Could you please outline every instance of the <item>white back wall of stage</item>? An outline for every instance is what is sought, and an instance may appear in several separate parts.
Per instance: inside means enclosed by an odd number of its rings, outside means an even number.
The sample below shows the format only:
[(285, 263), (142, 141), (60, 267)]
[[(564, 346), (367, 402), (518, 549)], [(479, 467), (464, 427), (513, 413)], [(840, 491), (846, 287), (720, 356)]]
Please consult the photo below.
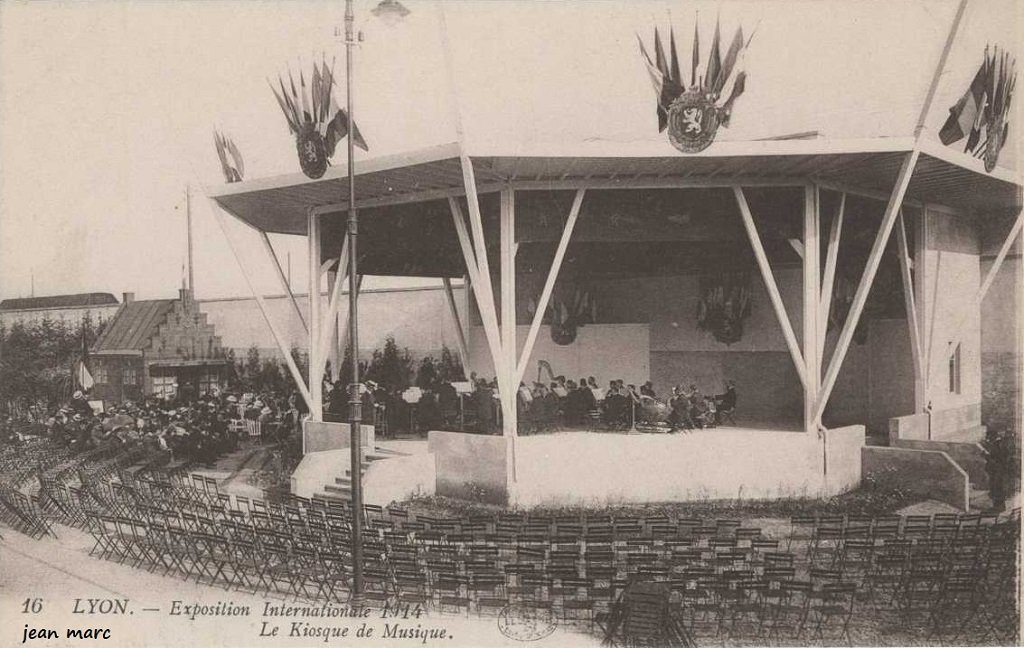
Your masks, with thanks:
[[(650, 376), (649, 351), (650, 341), (648, 324), (590, 324), (578, 328), (576, 340), (571, 345), (559, 346), (551, 340), (550, 327), (546, 325), (541, 327), (524, 376), (524, 382), (531, 383), (537, 379), (538, 361), (543, 360), (549, 362), (554, 373), (575, 381), (582, 377), (594, 376), (600, 385), (605, 386), (612, 379), (620, 378), (628, 383), (640, 385)], [(494, 377), (494, 369), (483, 327), (473, 326), (470, 331), (469, 341), (472, 369), (481, 377)], [(520, 353), (529, 331), (529, 326), (517, 326), (517, 348)], [(547, 383), (548, 377), (545, 373), (542, 380)]]
[[(436, 353), (444, 346), (448, 346), (453, 353), (457, 353), (456, 330), (449, 313), (443, 289), (438, 287), (371, 290), (360, 291), (359, 301), (360, 347), (363, 354), (382, 347), (387, 336), (393, 336), (400, 349), (408, 347), (414, 355)], [(223, 346), (234, 350), (238, 359), (244, 360), (246, 351), (255, 344), (263, 357), (279, 357), (276, 344), (253, 298), (233, 298), (200, 300), (200, 306), (221, 337)], [(271, 316), (288, 344), (306, 352), (308, 344), (307, 335), (287, 296), (277, 295), (264, 298)], [(299, 293), (296, 298), (304, 317), (308, 318), (308, 295)], [(463, 303), (462, 291), (460, 287), (452, 287), (457, 303)], [(327, 294), (321, 297), (322, 312), (327, 313)], [(347, 296), (341, 310), (342, 318), (347, 308)], [(432, 326), (423, 326), (423, 322), (431, 322)]]
[[(647, 282), (654, 302), (651, 325), (651, 351), (733, 352), (775, 351), (789, 353), (765, 286), (757, 270), (752, 270), (750, 280), (751, 314), (744, 322), (743, 338), (730, 345), (717, 341), (710, 332), (700, 330), (696, 324), (697, 301), (699, 294), (699, 277), (691, 275), (653, 279)], [(801, 299), (801, 271), (797, 269), (774, 269), (775, 278), (790, 322), (798, 341), (802, 332)]]

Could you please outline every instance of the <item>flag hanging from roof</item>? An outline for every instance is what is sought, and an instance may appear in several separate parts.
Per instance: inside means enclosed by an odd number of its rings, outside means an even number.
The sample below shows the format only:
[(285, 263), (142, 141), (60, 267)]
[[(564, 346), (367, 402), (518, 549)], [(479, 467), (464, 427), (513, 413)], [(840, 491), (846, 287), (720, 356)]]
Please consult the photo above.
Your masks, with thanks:
[(699, 29), (695, 19), (691, 64), (690, 87), (685, 87), (679, 64), (674, 28), (669, 26), (669, 55), (665, 54), (659, 29), (654, 30), (654, 56), (653, 60), (639, 35), (640, 52), (657, 97), (656, 109), (659, 131), (669, 130), (669, 141), (679, 150), (686, 153), (698, 152), (710, 146), (720, 125), (728, 127), (735, 101), (744, 93), (746, 81), (745, 54), (751, 39), (744, 40), (743, 28), (737, 29), (723, 59), (721, 55), (721, 27), (717, 20), (704, 75), (698, 75), (701, 57), (699, 41)]
[[(333, 95), (334, 81), (332, 64), (329, 68), (324, 57), (319, 66), (314, 60), (312, 73), (308, 90), (304, 74), (301, 70), (297, 89), (292, 71), (288, 69), (290, 95), (284, 83), (283, 76), (279, 76), (277, 89), (268, 82), (278, 104), (285, 116), (290, 132), (296, 139), (296, 146), (301, 168), (307, 176), (314, 179), (322, 177), (334, 154), (338, 143), (350, 134), (348, 113), (338, 107)], [(354, 121), (351, 130), (354, 144), (364, 150), (368, 150), (368, 146)]]
[(1016, 79), (1015, 58), (996, 47), (991, 51), (986, 47), (983, 60), (966, 91), (949, 110), (949, 115), (939, 132), (940, 141), (945, 145), (950, 145), (966, 138), (964, 152), (983, 159), (986, 170), (991, 172), (996, 166), (1000, 152), (1006, 141), (1009, 126), (1008, 119)]
[(229, 183), (241, 181), (244, 177), (244, 164), (240, 152), (234, 143), (230, 138), (215, 130), (214, 133), (214, 139), (215, 145), (225, 179), (225, 181)]

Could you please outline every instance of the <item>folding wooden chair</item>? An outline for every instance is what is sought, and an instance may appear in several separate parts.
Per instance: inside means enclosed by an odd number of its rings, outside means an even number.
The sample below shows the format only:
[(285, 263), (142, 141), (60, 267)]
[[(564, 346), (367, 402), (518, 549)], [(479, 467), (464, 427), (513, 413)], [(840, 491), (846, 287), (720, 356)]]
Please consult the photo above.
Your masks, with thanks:
[[(845, 638), (848, 644), (852, 646), (853, 642), (849, 632), (850, 621), (853, 614), (856, 598), (856, 584), (848, 582), (825, 583), (819, 592), (820, 596), (817, 602), (812, 604), (809, 609), (810, 615), (809, 620), (814, 626), (814, 635), (811, 639), (831, 639)], [(829, 636), (829, 630), (836, 631), (833, 635)]]

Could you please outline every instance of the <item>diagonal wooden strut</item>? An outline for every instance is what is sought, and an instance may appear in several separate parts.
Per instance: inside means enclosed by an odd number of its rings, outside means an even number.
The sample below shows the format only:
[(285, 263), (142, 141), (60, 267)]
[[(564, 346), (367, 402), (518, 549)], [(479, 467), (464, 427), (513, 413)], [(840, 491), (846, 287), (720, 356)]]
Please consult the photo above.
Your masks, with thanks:
[(310, 411), (313, 411), (313, 401), (304, 379), (296, 364), (291, 356), (290, 350), (285, 344), (284, 339), (271, 318), (263, 297), (256, 289), (252, 281), (252, 275), (244, 263), (230, 234), (221, 209), (217, 205), (207, 205), (212, 211), (226, 239), (247, 284), (256, 301), (258, 307), (286, 363), (288, 369), (297, 388)]
[(762, 279), (769, 294), (770, 299), (799, 378), (804, 389), (808, 388), (808, 380), (802, 355), (786, 311), (776, 282), (766, 255), (742, 187), (734, 186), (733, 191), (739, 207), (745, 228), (756, 258)]
[(274, 250), (266, 232), (258, 230), (265, 251), (271, 260), (278, 280), (289, 299), (307, 335), (309, 332), (308, 325), (295, 297), (283, 270), (280, 263), (279, 258)]
[(920, 323), (916, 306), (914, 282), (911, 270), (912, 263), (907, 240), (905, 218), (901, 209), (897, 226), (897, 252), (901, 274), (907, 323), (910, 340), (915, 383), (914, 388), (915, 412), (921, 412), (925, 411), (927, 400), (927, 386), (924, 351), (920, 333)]
[(860, 281), (831, 359), (818, 398), (814, 419), (820, 420), (852, 340), (855, 328), (859, 321), (883, 254), (901, 206), (920, 153), (919, 149), (915, 147), (904, 159), (895, 184), (890, 196), (879, 230), (868, 258), (864, 273)]
[[(473, 248), (458, 201), (454, 198), (449, 198), (449, 203), (453, 219), (467, 269), (472, 283), (475, 288), (472, 292), (482, 319), (485, 335), (499, 381), (500, 386), (502, 356), (500, 352), (501, 343), (493, 297), (490, 297), (490, 277), (482, 277), (480, 269), (476, 262), (476, 254)], [(486, 250), (482, 253), (486, 256)]]
[(469, 372), (469, 359), (468, 348), (461, 320), (455, 300), (453, 292), (450, 278), (444, 277), (442, 280), (447, 306), (455, 327), (456, 335), (457, 348), (463, 369), (464, 376), (468, 378)]
[(515, 383), (519, 384), (523, 379), (546, 311), (565, 256), (566, 251), (577, 221), (586, 190), (581, 188), (576, 193), (543, 289), (517, 366)]

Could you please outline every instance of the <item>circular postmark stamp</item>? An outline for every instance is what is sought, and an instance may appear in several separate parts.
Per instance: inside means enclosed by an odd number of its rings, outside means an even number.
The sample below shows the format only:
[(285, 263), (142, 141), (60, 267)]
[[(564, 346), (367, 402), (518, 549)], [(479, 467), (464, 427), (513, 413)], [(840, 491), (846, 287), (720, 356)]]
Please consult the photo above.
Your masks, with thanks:
[(498, 628), (504, 636), (519, 641), (535, 641), (546, 637), (552, 634), (556, 628), (555, 616), (549, 608), (536, 607), (517, 604), (511, 604), (504, 607), (499, 614), (497, 620)]

